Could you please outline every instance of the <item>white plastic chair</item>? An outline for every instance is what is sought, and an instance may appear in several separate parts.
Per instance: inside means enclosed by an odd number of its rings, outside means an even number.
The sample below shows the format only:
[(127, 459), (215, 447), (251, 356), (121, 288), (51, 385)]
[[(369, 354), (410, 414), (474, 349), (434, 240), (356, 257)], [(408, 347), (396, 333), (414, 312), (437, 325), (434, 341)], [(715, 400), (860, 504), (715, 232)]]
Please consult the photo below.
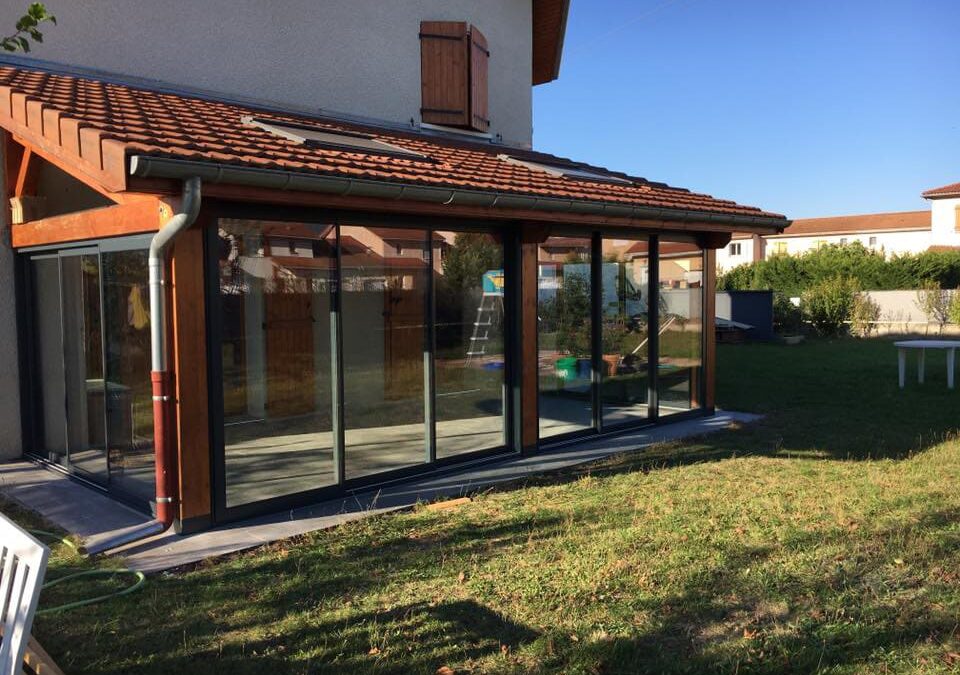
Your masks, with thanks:
[(36, 540), (6, 517), (0, 514), (0, 636), (0, 675), (20, 675), (23, 671), (23, 660), (40, 594), (50, 552), (48, 547)]

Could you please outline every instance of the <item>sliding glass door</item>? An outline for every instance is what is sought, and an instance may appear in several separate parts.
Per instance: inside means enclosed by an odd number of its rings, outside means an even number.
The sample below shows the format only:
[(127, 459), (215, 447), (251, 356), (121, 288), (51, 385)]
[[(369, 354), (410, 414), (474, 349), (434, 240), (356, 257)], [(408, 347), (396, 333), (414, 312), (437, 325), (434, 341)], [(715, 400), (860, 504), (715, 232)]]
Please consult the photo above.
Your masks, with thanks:
[(660, 318), (658, 391), (659, 415), (663, 417), (700, 408), (702, 403), (704, 280), (704, 257), (702, 249), (695, 242), (678, 239), (661, 238), (658, 265)]
[(649, 243), (647, 237), (631, 239), (602, 237), (602, 268), (601, 397), (604, 427), (610, 427), (648, 418), (649, 368)]
[(592, 243), (589, 237), (551, 236), (538, 247), (538, 343), (539, 431), (541, 439), (573, 433), (593, 428), (593, 307), (593, 282)]
[(30, 326), (30, 385), (32, 402), (29, 451), (57, 464), (72, 473), (144, 506), (154, 497), (154, 458), (152, 405), (149, 360), (149, 307), (147, 293), (147, 254), (141, 243), (118, 240), (101, 244), (28, 256), (26, 264), (26, 289), (32, 310)]
[(337, 248), (335, 228), (327, 225), (257, 221), (222, 220), (217, 234), (222, 382), (225, 501), (228, 508), (335, 484), (338, 474), (334, 461), (334, 437), (331, 321), (333, 285), (336, 274)]
[(506, 447), (506, 370), (503, 249), (502, 238), (492, 233), (344, 224), (221, 219), (210, 251), (215, 254), (217, 280), (212, 329), (221, 376), (222, 454), (218, 459), (218, 518), (230, 518), (327, 493), (325, 489), (374, 481), (383, 476), (466, 454)]

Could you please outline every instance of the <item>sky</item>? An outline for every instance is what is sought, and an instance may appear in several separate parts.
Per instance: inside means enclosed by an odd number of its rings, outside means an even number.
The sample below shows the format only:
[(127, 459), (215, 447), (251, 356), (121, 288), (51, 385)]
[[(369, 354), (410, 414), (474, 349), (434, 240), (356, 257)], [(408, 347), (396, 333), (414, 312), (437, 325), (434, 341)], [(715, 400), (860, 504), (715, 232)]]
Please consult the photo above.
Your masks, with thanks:
[(559, 80), (534, 88), (534, 148), (799, 218), (930, 208), (919, 194), (926, 189), (960, 181), (960, 0), (572, 0)]

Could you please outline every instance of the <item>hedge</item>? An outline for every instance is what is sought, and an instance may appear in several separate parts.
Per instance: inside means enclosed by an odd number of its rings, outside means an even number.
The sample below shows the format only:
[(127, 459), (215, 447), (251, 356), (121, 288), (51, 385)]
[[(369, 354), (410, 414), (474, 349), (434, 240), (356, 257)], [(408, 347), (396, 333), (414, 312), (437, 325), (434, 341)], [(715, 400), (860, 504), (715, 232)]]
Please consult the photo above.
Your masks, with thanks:
[(796, 256), (783, 254), (734, 268), (718, 277), (717, 286), (718, 290), (773, 290), (789, 296), (798, 296), (813, 286), (838, 276), (855, 279), (864, 290), (906, 290), (922, 288), (925, 283), (934, 281), (942, 288), (960, 288), (960, 251), (933, 251), (895, 256), (887, 259), (882, 252), (870, 250), (858, 242), (842, 245), (828, 245)]

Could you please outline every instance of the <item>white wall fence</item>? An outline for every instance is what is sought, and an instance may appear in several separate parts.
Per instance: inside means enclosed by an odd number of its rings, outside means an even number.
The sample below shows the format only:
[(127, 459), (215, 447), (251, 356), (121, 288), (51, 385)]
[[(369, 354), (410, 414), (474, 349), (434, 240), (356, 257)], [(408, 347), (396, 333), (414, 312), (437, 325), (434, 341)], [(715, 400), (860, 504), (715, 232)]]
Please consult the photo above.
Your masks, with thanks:
[[(939, 327), (935, 321), (926, 316), (925, 312), (920, 308), (918, 300), (918, 290), (892, 290), (888, 291), (867, 291), (866, 294), (880, 306), (880, 317), (876, 324), (878, 334), (911, 334), (938, 335)], [(947, 323), (944, 327), (942, 334), (960, 335), (960, 325)], [(959, 291), (948, 291), (951, 295)]]

